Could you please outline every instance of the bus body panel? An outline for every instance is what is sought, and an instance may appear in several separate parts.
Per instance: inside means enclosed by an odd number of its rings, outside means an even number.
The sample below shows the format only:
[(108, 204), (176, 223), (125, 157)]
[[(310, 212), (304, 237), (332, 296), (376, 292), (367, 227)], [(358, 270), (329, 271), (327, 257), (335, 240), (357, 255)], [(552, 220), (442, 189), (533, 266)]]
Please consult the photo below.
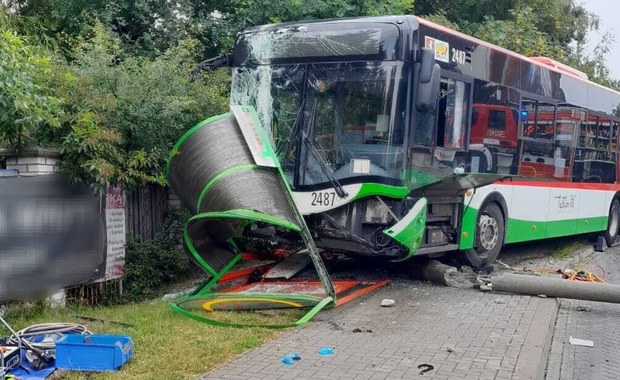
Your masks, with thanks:
[(504, 211), (506, 219), (506, 244), (595, 232), (604, 231), (607, 227), (609, 209), (612, 201), (620, 189), (620, 185), (604, 185), (600, 186), (565, 183), (560, 186), (551, 186), (543, 182), (534, 183), (526, 181), (514, 184), (504, 181), (478, 188), (470, 195), (466, 195), (464, 202), (465, 208), (459, 249), (471, 249), (474, 243), (475, 225), (480, 208), (485, 202), (489, 194), (496, 192), (502, 194), (507, 200), (508, 209)]

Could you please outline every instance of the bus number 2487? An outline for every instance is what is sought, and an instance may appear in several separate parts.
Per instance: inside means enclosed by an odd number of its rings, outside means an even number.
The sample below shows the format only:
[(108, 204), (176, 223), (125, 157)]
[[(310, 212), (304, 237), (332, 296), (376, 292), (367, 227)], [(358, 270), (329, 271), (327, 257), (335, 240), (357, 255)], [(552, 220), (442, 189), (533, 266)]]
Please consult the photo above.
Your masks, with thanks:
[(312, 192), (312, 200), (311, 205), (314, 206), (332, 206), (334, 205), (335, 197), (336, 196), (335, 192)]

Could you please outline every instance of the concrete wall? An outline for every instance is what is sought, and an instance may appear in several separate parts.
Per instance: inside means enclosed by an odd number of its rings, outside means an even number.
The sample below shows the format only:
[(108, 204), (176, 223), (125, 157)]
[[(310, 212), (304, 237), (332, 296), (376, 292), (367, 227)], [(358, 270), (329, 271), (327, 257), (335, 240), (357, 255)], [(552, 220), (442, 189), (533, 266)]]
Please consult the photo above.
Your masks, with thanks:
[(5, 151), (0, 153), (2, 155), (6, 157), (6, 169), (13, 169), (18, 171), (20, 176), (32, 176), (50, 174), (59, 171), (59, 154), (56, 150), (33, 147), (28, 147), (23, 149), (17, 154), (9, 153)]

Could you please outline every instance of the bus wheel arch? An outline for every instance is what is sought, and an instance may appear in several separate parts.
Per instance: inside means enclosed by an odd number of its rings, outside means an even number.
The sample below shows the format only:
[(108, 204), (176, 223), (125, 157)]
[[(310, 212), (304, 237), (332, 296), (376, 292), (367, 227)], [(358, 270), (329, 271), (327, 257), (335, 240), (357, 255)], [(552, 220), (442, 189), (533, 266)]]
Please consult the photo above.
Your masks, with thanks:
[(507, 221), (508, 221), (506, 203), (503, 197), (498, 193), (491, 193), (481, 205), (476, 219), (476, 223), (474, 231), (474, 246), (464, 251), (465, 256), (468, 262), (475, 268), (485, 268), (491, 265), (497, 257), (505, 241)]
[(608, 221), (607, 228), (604, 233), (604, 237), (608, 246), (612, 246), (615, 242), (617, 238), (620, 227), (620, 194), (616, 193), (611, 203), (609, 208)]

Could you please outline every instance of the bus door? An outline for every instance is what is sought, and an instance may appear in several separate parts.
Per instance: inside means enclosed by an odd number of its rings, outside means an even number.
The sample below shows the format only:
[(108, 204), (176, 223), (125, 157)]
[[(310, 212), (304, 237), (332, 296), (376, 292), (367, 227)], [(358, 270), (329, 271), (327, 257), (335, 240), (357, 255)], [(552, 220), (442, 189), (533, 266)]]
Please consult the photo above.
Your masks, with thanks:
[(463, 76), (452, 73), (442, 73), (439, 96), (439, 102), (437, 115), (436, 142), (436, 146), (448, 149), (466, 150), (466, 143), (470, 124), (472, 88), (472, 80)]
[(454, 168), (460, 167), (467, 171), (467, 144), (471, 122), (472, 86), (472, 79), (459, 74), (448, 72), (444, 72), (441, 79), (436, 122), (435, 144), (436, 149), (436, 156), (440, 156), (437, 152), (442, 152), (441, 155), (455, 157), (452, 161)]
[(472, 79), (461, 74), (444, 71), (441, 76), (440, 87), (436, 110), (432, 112), (416, 112), (416, 121), (415, 128), (412, 134), (412, 146), (409, 160), (411, 172), (409, 180), (412, 187), (418, 187), (451, 175), (459, 171), (467, 172), (468, 163), (467, 144), (471, 122)]

